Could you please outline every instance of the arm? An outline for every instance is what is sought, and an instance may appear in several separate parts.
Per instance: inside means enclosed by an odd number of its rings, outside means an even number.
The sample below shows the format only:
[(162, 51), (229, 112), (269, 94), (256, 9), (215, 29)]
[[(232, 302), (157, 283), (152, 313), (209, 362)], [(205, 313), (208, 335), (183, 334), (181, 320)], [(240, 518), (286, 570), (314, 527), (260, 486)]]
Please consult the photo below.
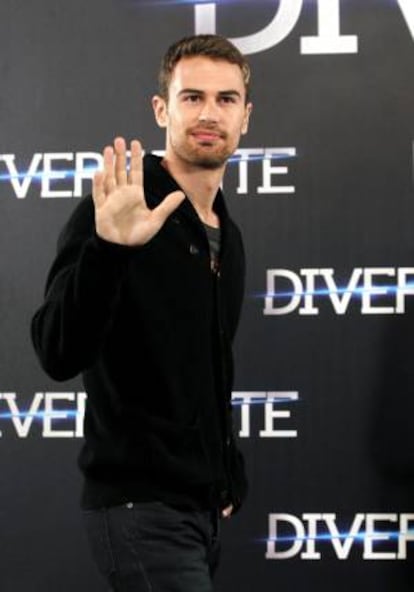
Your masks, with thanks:
[(129, 255), (129, 248), (105, 242), (96, 235), (94, 224), (94, 210), (92, 200), (90, 197), (83, 199), (62, 231), (58, 244), (58, 252), (47, 279), (44, 302), (34, 316), (31, 327), (33, 344), (42, 366), (51, 377), (57, 380), (65, 380), (71, 378), (87, 367), (93, 364), (109, 329), (118, 304), (122, 279)]
[(120, 300), (122, 280), (132, 247), (139, 247), (150, 241), (164, 223), (166, 219), (185, 197), (181, 192), (175, 192), (166, 197), (157, 208), (150, 210), (146, 204), (143, 189), (142, 156), (139, 141), (131, 142), (131, 161), (129, 173), (126, 167), (126, 147), (123, 138), (116, 138), (114, 145), (104, 149), (104, 171), (96, 174), (93, 183), (93, 202), (86, 198), (75, 211), (61, 235), (58, 247), (58, 253), (48, 276), (44, 303), (33, 317), (31, 330), (33, 343), (43, 368), (55, 380), (65, 380), (74, 376), (94, 363), (109, 331)]

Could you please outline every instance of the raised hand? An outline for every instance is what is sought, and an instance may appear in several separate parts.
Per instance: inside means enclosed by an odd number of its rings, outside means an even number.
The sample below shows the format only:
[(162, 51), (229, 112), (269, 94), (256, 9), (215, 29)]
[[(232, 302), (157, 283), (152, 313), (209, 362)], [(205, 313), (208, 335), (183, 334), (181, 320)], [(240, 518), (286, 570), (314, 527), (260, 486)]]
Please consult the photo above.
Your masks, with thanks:
[(102, 238), (110, 242), (128, 246), (140, 246), (151, 240), (160, 229), (170, 214), (178, 207), (185, 197), (184, 192), (176, 191), (170, 194), (153, 210), (148, 208), (145, 199), (143, 185), (142, 150), (139, 141), (133, 140), (130, 145), (130, 168), (128, 173), (126, 162), (126, 141), (119, 137), (114, 140), (114, 146), (106, 146), (103, 153), (104, 161), (103, 171), (95, 173), (92, 193), (95, 209), (96, 233)]

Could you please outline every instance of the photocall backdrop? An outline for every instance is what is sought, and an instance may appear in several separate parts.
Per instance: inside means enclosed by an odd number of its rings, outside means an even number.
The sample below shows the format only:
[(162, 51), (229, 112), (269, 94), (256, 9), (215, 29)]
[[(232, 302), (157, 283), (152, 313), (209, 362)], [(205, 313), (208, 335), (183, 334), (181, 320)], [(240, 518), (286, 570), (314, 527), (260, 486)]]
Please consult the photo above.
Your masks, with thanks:
[(414, 130), (414, 3), (410, 0), (231, 0), (217, 2), (106, 0), (25, 2), (21, 0), (2, 0), (0, 7), (0, 547), (0, 588), (1, 592), (97, 591), (103, 588), (89, 556), (79, 510), (81, 477), (75, 464), (82, 439), (82, 419), (85, 397), (80, 379), (56, 384), (42, 372), (33, 352), (29, 335), (30, 319), (41, 301), (46, 274), (55, 252), (58, 232), (81, 198), (91, 191), (91, 175), (100, 162), (100, 150), (117, 135), (140, 138), (148, 152), (164, 149), (164, 133), (155, 126), (150, 105), (160, 60), (168, 44), (194, 32), (216, 32), (231, 38), (250, 59), (253, 72), (253, 114), (250, 132), (228, 167), (223, 185), (231, 212), (243, 231), (248, 259), (246, 302), (235, 348), (237, 371), (233, 397), (235, 427), (248, 464), (251, 492), (242, 513), (223, 525), (223, 560), (216, 587), (222, 591), (413, 591), (414, 582), (414, 378), (413, 374), (414, 242), (413, 148)]

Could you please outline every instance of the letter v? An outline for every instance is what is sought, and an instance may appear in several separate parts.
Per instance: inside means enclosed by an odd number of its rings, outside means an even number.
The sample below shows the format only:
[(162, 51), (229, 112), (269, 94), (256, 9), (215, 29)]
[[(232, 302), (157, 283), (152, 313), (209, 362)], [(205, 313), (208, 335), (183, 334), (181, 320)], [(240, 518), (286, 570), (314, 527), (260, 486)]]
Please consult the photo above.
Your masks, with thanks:
[[(11, 413), (11, 418), (17, 434), (21, 438), (25, 438), (28, 434), (35, 415), (38, 411), (43, 398), (43, 393), (36, 393), (29, 410), (25, 412), (20, 411), (18, 406), (15, 401), (16, 397), (16, 393), (4, 393), (2, 398), (6, 400)], [(21, 416), (25, 417), (21, 421)]]
[[(40, 163), (42, 159), (42, 153), (37, 153), (33, 155), (29, 168), (25, 174), (18, 172), (15, 163), (15, 155), (11, 154), (5, 154), (0, 158), (5, 161), (9, 174), (9, 178), (16, 195), (19, 198), (25, 198), (33, 178), (37, 172)], [(24, 178), (20, 184), (19, 178)]]

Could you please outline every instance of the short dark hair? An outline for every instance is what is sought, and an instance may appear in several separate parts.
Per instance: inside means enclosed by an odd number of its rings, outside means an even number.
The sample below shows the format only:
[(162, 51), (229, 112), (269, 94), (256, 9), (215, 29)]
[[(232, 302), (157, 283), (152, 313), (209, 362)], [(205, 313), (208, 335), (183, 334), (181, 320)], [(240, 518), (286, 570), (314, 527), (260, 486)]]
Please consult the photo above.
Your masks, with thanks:
[(246, 59), (240, 51), (227, 39), (219, 35), (207, 34), (202, 34), (182, 38), (170, 46), (165, 54), (161, 64), (158, 81), (159, 85), (159, 95), (166, 100), (168, 100), (168, 91), (174, 69), (177, 64), (182, 58), (189, 57), (203, 56), (218, 60), (223, 60), (238, 65), (241, 71), (246, 93), (246, 103), (249, 97), (250, 79), (250, 68)]

